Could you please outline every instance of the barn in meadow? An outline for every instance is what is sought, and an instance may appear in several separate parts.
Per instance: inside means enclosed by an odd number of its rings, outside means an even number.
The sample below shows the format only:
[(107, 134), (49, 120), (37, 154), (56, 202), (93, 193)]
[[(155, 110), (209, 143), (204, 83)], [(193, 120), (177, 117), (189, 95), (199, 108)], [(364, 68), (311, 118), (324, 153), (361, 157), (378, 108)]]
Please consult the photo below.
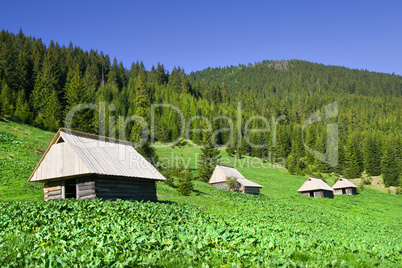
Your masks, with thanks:
[(156, 182), (166, 180), (163, 175), (133, 148), (130, 142), (90, 134), (66, 129), (60, 129), (57, 133), (39, 162), (29, 179), (30, 182), (44, 182), (44, 201), (69, 198), (86, 199), (100, 198), (111, 200), (121, 199), (132, 200), (142, 200), (157, 201), (156, 190)]
[(332, 188), (334, 189), (334, 195), (340, 195), (344, 194), (351, 195), (356, 195), (357, 193), (357, 186), (345, 178), (340, 178), (333, 186)]
[(333, 189), (325, 183), (325, 182), (318, 178), (309, 177), (299, 189), (298, 192), (300, 192), (302, 196), (307, 196), (321, 198), (325, 197), (328, 198), (333, 198), (334, 194), (333, 193)]
[(236, 168), (229, 166), (221, 165), (217, 165), (215, 168), (213, 173), (209, 181), (209, 184), (217, 188), (228, 190), (229, 186), (227, 182), (227, 179), (235, 180), (235, 183), (237, 186), (235, 191), (255, 195), (260, 193), (260, 190), (263, 186), (246, 179)]

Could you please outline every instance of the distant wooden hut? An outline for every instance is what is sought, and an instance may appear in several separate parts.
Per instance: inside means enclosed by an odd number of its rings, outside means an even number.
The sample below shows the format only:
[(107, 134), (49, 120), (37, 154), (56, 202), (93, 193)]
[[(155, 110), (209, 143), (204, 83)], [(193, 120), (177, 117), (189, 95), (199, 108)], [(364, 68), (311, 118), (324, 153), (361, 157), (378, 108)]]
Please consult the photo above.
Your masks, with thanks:
[(345, 178), (340, 178), (333, 186), (332, 188), (334, 189), (334, 195), (340, 195), (344, 194), (351, 195), (356, 195), (357, 193), (357, 186)]
[(213, 173), (209, 181), (209, 184), (215, 187), (220, 189), (229, 190), (229, 186), (227, 180), (228, 179), (234, 180), (238, 187), (236, 187), (235, 191), (255, 195), (260, 194), (260, 190), (263, 186), (246, 179), (236, 168), (229, 166), (221, 165), (217, 165), (215, 168)]
[(124, 199), (157, 201), (156, 190), (156, 181), (166, 180), (163, 175), (135, 150), (129, 142), (90, 134), (66, 129), (60, 129), (55, 136), (29, 179), (30, 182), (44, 182), (44, 201), (69, 198), (83, 199), (87, 198), (92, 199), (96, 197), (109, 200)]
[(333, 198), (333, 189), (325, 183), (325, 182), (318, 178), (309, 177), (305, 183), (299, 188), (298, 192), (300, 192), (302, 196), (307, 196), (321, 198), (325, 198), (323, 197), (329, 198)]

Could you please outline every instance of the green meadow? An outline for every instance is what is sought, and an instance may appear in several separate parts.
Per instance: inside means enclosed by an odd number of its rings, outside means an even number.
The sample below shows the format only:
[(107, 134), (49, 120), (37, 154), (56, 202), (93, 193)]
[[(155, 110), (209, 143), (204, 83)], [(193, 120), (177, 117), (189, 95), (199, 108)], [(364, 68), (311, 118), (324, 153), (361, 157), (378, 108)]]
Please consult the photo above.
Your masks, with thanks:
[[(194, 190), (190, 196), (179, 195), (176, 184), (172, 187), (162, 183), (157, 184), (158, 203), (130, 201), (64, 200), (44, 202), (42, 184), (26, 182), (53, 137), (54, 133), (41, 130), (6, 118), (6, 122), (0, 120), (0, 264), (7, 267), (37, 266), (42, 267), (87, 267), (100, 266), (123, 267), (356, 267), (402, 267), (402, 197), (367, 188), (355, 196), (336, 196), (332, 199), (319, 199), (300, 196), (296, 191), (307, 177), (289, 175), (287, 170), (258, 159), (228, 157), (225, 151), (221, 149), (224, 164), (235, 165), (245, 177), (264, 186), (259, 196), (253, 196), (219, 190), (199, 181), (194, 181)], [(178, 161), (193, 172), (196, 178), (196, 160), (200, 149), (191, 143), (180, 147), (157, 143), (155, 147), (163, 165), (171, 165)], [(331, 186), (336, 178), (326, 174), (327, 183)]]

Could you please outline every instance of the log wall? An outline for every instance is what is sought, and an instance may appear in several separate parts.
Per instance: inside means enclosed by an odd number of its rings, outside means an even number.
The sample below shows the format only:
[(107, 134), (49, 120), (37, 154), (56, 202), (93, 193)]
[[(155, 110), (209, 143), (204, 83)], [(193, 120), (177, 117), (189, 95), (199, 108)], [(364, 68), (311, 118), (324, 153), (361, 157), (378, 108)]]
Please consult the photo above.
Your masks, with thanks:
[(343, 190), (341, 189), (337, 189), (335, 190), (334, 191), (334, 195), (342, 195), (343, 194)]
[(356, 195), (357, 193), (357, 192), (356, 188), (346, 188), (345, 191), (346, 194), (349, 195)]
[(213, 183), (211, 184), (213, 187), (225, 190), (228, 190), (228, 186), (227, 182), (221, 182), (217, 183)]
[(76, 198), (79, 199), (93, 199), (96, 197), (95, 188), (95, 178), (93, 177), (89, 177), (85, 178), (77, 178), (76, 181)]
[(314, 197), (319, 198), (325, 197), (324, 196), (323, 191), (314, 191)]
[(56, 181), (51, 181), (45, 182), (44, 189), (44, 199), (45, 201), (62, 199), (62, 181), (60, 180)]
[(334, 194), (333, 191), (319, 190), (315, 190), (317, 191), (313, 191), (301, 192), (301, 195), (306, 196), (320, 198), (333, 198)]
[(101, 198), (107, 200), (114, 200), (118, 199), (127, 200), (138, 200), (153, 201), (157, 201), (156, 190), (156, 186), (155, 181), (142, 179), (119, 177), (96, 176), (95, 179), (95, 189), (96, 197)]

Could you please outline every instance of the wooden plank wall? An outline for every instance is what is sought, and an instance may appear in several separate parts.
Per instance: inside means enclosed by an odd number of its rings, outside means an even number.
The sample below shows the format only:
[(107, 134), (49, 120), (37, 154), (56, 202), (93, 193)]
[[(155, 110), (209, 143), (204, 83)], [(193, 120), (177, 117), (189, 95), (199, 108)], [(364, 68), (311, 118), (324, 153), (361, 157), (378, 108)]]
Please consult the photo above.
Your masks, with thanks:
[(60, 180), (56, 181), (51, 181), (45, 182), (44, 189), (44, 199), (45, 201), (62, 199), (62, 181)]
[(218, 182), (220, 183), (215, 183), (211, 184), (213, 187), (225, 190), (228, 190), (228, 186), (227, 182)]
[(357, 193), (356, 188), (346, 188), (345, 191), (346, 194), (349, 195), (356, 195)]
[(314, 197), (318, 198), (322, 198), (323, 196), (323, 191), (314, 191)]
[(245, 187), (244, 192), (244, 193), (249, 194), (257, 195), (260, 194), (260, 188), (254, 187)]
[(138, 200), (153, 201), (157, 201), (156, 190), (156, 186), (155, 181), (142, 179), (120, 177), (100, 176), (95, 177), (95, 187), (96, 197), (101, 198), (107, 200), (114, 200), (118, 199), (127, 200)]
[(79, 176), (83, 174), (88, 174), (89, 171), (82, 161), (69, 144), (64, 142), (57, 144), (53, 144), (36, 171), (31, 179), (32, 182), (38, 179), (54, 179), (64, 177), (68, 177)]
[(334, 191), (334, 195), (342, 195), (343, 194), (343, 190), (341, 189), (337, 189), (335, 190)]
[(76, 195), (77, 199), (93, 199), (96, 197), (95, 188), (95, 184), (94, 177), (89, 177), (85, 178), (77, 178), (76, 181)]

